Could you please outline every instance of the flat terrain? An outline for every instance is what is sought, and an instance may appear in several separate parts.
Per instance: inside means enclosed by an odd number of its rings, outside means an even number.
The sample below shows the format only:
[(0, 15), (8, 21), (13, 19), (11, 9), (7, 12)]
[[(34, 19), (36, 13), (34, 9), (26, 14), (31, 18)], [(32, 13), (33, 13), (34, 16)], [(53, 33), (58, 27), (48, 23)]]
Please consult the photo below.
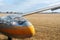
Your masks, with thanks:
[[(17, 39), (13, 38), (13, 40), (60, 40), (60, 14), (32, 14), (34, 15), (29, 15), (24, 17), (26, 18), (34, 25), (36, 32), (35, 36), (31, 37), (32, 38), (21, 39)], [(7, 40), (7, 37), (1, 34), (0, 36), (0, 40)]]

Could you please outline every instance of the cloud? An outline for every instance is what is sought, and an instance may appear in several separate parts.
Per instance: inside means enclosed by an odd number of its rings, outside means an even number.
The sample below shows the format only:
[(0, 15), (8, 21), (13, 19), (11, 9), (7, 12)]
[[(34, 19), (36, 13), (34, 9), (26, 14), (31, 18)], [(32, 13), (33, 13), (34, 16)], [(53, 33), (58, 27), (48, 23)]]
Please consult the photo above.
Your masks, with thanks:
[[(9, 10), (15, 11), (19, 11), (23, 12), (24, 11), (25, 12), (33, 10), (31, 11), (33, 11), (37, 9), (37, 8), (40, 9), (42, 7), (49, 6), (47, 5), (54, 4), (60, 2), (60, 0), (0, 0), (0, 8), (5, 9), (3, 10), (7, 11), (5, 10), (11, 11)], [(3, 7), (1, 7), (1, 6), (2, 6)], [(1, 10), (2, 9), (0, 9), (0, 10)]]
[(47, 6), (59, 5), (60, 5), (60, 2), (55, 2), (57, 3), (54, 3), (50, 5)]
[[(45, 7), (46, 4), (47, 6), (51, 4), (53, 4), (59, 2), (60, 2), (59, 0), (52, 0), (54, 1), (50, 0), (26, 0), (20, 4), (17, 8), (17, 10), (26, 11), (30, 10), (30, 9), (34, 10), (33, 9), (35, 6), (35, 11), (38, 6), (40, 6), (39, 8), (40, 10), (41, 6), (42, 6), (43, 7)], [(42, 5), (45, 5), (43, 6)]]

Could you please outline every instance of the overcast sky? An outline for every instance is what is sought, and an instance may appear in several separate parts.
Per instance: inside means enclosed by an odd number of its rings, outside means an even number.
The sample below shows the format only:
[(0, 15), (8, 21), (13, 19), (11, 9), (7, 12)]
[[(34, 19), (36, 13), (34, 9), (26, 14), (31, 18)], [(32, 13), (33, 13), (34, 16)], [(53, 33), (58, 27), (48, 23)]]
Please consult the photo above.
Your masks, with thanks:
[[(60, 0), (0, 0), (0, 11), (3, 11), (1, 12), (6, 11), (10, 11), (23, 12), (29, 12), (42, 8), (46, 7), (53, 4), (54, 6), (57, 2), (58, 5), (60, 2)], [(59, 10), (58, 9), (58, 11), (59, 11)]]

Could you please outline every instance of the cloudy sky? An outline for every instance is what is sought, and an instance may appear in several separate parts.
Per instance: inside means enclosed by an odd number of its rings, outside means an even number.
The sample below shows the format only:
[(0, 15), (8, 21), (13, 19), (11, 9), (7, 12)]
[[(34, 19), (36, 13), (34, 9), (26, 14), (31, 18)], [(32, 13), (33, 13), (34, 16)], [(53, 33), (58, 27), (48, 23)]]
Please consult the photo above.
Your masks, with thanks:
[(50, 5), (54, 4), (58, 3), (56, 4), (60, 3), (60, 0), (0, 0), (0, 11), (3, 11), (1, 12), (6, 11), (12, 11), (21, 12), (25, 13), (23, 12), (27, 13), (25, 12), (30, 12), (35, 10), (39, 10), (38, 9), (46, 7)]

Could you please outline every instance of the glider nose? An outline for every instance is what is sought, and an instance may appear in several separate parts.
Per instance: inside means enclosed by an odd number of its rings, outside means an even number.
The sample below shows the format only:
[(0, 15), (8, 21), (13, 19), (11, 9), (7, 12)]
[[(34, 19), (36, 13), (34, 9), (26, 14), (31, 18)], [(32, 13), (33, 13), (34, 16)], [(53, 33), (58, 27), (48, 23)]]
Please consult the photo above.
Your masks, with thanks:
[(25, 25), (29, 31), (27, 32), (31, 35), (29, 36), (34, 36), (35, 34), (35, 30), (33, 25), (28, 21), (24, 23), (26, 24)]
[(31, 34), (29, 35), (34, 36), (35, 34), (35, 30), (32, 24), (29, 28)]

